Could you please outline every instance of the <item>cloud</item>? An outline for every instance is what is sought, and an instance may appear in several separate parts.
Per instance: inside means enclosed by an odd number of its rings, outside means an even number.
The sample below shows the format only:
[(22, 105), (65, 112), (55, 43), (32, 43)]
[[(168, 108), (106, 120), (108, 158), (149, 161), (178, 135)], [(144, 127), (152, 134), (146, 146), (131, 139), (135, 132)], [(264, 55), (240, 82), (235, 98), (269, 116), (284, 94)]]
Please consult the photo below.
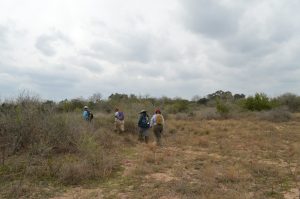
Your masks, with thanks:
[(193, 31), (204, 35), (208, 37), (215, 38), (219, 38), (231, 36), (233, 34), (238, 30), (239, 22), (238, 14), (235, 10), (228, 7), (220, 1), (214, 0), (209, 1), (203, 0), (186, 0), (183, 4), (185, 9), (184, 14), (185, 21), (186, 27)]
[(6, 38), (8, 33), (8, 28), (2, 25), (0, 25), (0, 47), (3, 48), (4, 48), (6, 42)]
[[(119, 0), (107, 1), (96, 1), (92, 0), (71, 2), (46, 1), (41, 4), (36, 0), (30, 0), (20, 9), (8, 1), (0, 4), (0, 77), (5, 81), (0, 84), (0, 89), (7, 93), (17, 92), (18, 88), (27, 88), (46, 97), (58, 99), (69, 97), (90, 95), (94, 92), (101, 92), (104, 97), (116, 92), (142, 94), (190, 97), (196, 94), (205, 95), (219, 89), (248, 94), (256, 92), (264, 92), (271, 94), (289, 91), (299, 92), (300, 85), (299, 74), (300, 33), (299, 14), (300, 3), (296, 0), (285, 1), (277, 0), (272, 1), (266, 0), (241, 1), (227, 0), (175, 0), (140, 2), (136, 0), (123, 1)], [(40, 13), (40, 18), (36, 20), (36, 14), (33, 9)], [(68, 15), (64, 12), (68, 7)]]
[(113, 62), (137, 61), (143, 63), (149, 62), (151, 58), (151, 48), (152, 36), (146, 33), (135, 32), (130, 34), (118, 34), (114, 35), (113, 40), (103, 40), (95, 41), (91, 46), (90, 51), (90, 55)]
[(55, 31), (47, 34), (43, 34), (38, 37), (35, 44), (35, 47), (46, 56), (54, 56), (56, 53), (56, 46), (60, 44), (70, 44), (71, 42), (67, 36), (60, 32)]

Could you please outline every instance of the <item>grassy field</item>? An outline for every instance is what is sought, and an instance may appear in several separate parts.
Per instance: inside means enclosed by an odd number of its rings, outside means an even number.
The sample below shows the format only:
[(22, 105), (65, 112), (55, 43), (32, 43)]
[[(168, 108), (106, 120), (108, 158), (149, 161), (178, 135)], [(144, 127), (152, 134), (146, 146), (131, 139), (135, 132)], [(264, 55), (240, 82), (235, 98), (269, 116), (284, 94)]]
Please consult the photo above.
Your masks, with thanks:
[(262, 120), (254, 115), (242, 116), (234, 119), (218, 120), (201, 120), (191, 117), (179, 117), (175, 115), (170, 115), (167, 120), (163, 138), (163, 147), (156, 147), (152, 132), (150, 144), (139, 143), (133, 124), (127, 124), (128, 131), (120, 135), (111, 130), (113, 123), (106, 122), (104, 126), (102, 115), (97, 116), (93, 124), (84, 126), (83, 129), (87, 129), (82, 141), (79, 152), (57, 153), (43, 157), (27, 153), (9, 156), (0, 168), (0, 183), (1, 189), (0, 193), (2, 198), (54, 198), (58, 199), (71, 198), (208, 198), (299, 198), (300, 156), (300, 115), (294, 114), (290, 121), (277, 123)]

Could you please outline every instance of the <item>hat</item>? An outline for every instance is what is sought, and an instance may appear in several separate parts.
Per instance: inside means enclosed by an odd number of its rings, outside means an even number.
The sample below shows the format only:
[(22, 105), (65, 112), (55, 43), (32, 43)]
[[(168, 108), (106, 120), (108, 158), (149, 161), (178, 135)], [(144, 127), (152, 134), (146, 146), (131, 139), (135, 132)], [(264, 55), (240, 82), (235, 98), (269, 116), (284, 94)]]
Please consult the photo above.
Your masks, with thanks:
[(88, 109), (88, 106), (84, 106), (84, 109)]
[(143, 110), (140, 111), (140, 115), (142, 113), (148, 112), (147, 111), (143, 109)]

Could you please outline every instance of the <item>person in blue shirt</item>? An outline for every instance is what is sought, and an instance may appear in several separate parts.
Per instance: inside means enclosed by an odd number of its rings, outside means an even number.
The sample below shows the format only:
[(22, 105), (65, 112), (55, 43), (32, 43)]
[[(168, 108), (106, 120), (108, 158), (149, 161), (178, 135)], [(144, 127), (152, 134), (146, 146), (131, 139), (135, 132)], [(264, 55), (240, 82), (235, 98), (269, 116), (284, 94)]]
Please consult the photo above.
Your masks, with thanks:
[(83, 119), (87, 121), (91, 122), (92, 118), (93, 120), (93, 115), (88, 108), (88, 106), (84, 106), (84, 110), (82, 116), (83, 114)]

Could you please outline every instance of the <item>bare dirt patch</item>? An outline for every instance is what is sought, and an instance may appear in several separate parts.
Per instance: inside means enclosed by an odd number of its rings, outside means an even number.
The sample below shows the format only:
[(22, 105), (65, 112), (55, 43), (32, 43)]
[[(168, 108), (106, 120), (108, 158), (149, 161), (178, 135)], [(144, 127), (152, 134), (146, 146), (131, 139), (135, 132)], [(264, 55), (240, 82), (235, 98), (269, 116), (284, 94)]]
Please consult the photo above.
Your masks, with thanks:
[(299, 189), (297, 188), (292, 188), (291, 190), (284, 194), (284, 198), (287, 199), (299, 199), (300, 197)]
[(148, 175), (144, 178), (148, 179), (151, 178), (158, 181), (164, 182), (168, 182), (173, 180), (176, 179), (176, 178), (166, 173), (155, 173)]

